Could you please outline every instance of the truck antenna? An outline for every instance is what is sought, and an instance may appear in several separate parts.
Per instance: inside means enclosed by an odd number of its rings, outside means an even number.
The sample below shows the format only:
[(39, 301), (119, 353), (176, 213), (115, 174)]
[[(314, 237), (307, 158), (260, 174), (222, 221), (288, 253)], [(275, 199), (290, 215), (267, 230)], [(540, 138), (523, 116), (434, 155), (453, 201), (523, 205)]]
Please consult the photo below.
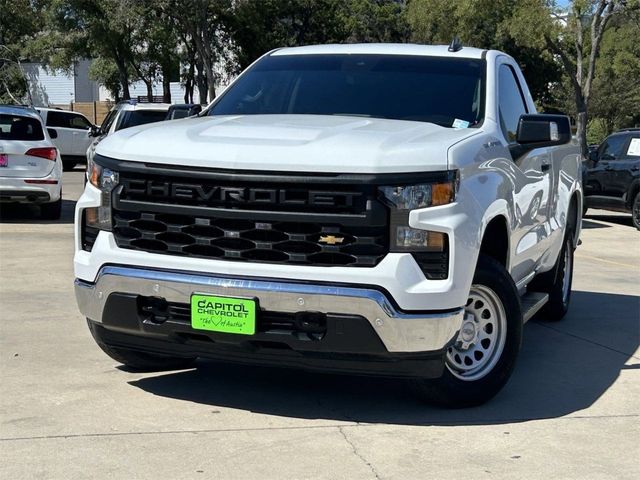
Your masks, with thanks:
[(459, 37), (458, 36), (454, 36), (448, 48), (449, 53), (450, 52), (457, 52), (461, 50), (462, 50), (463, 46), (461, 41)]

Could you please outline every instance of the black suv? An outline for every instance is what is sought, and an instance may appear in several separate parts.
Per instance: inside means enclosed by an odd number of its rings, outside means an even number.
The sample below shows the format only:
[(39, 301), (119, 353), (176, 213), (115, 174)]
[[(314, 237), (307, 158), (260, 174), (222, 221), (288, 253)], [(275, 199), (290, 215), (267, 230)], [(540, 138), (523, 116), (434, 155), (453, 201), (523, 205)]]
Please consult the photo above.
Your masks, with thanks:
[(633, 128), (619, 131), (608, 136), (602, 143), (597, 150), (591, 152), (590, 157), (585, 169), (583, 178), (586, 207), (593, 208), (599, 208), (632, 213), (633, 225), (640, 230), (640, 128)]

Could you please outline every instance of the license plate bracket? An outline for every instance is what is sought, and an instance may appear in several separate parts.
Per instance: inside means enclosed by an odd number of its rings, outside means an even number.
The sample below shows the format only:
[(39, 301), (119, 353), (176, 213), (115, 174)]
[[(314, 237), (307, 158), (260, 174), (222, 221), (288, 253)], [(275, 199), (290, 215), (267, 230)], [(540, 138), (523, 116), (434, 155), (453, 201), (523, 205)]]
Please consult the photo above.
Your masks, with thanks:
[(256, 331), (256, 326), (258, 306), (257, 298), (221, 296), (203, 293), (192, 293), (191, 298), (191, 325), (193, 329), (224, 333), (246, 335), (254, 335)]

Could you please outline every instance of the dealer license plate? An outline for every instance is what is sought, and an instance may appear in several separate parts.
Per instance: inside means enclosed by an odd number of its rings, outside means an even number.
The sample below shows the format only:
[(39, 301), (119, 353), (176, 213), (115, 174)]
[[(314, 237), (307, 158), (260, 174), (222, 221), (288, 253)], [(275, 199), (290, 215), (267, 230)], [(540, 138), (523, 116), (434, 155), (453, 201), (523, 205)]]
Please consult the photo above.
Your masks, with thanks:
[(255, 334), (256, 326), (256, 299), (218, 296), (194, 293), (191, 297), (191, 324), (194, 329), (226, 333), (249, 335)]

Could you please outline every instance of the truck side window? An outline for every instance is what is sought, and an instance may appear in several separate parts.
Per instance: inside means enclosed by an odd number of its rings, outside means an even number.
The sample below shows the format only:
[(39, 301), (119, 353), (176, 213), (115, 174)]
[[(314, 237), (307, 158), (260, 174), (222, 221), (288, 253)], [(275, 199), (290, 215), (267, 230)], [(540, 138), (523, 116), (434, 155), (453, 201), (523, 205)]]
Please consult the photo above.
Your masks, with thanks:
[(528, 112), (523, 97), (522, 92), (512, 67), (502, 64), (499, 70), (498, 89), (500, 122), (503, 133), (509, 143), (514, 143), (516, 140), (517, 129), (520, 116)]

